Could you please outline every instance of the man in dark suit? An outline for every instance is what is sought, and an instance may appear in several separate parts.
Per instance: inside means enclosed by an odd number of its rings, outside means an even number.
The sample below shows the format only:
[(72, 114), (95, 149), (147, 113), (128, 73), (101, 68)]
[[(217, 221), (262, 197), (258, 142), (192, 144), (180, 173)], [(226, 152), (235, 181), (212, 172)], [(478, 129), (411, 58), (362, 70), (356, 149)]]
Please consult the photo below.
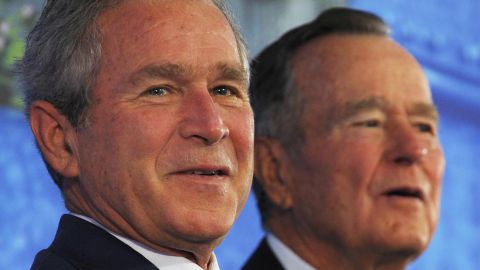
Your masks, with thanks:
[(388, 26), (377, 16), (365, 12), (344, 8), (334, 8), (323, 13), (312, 22), (292, 30), (268, 47), (252, 63), (251, 99), (255, 113), (255, 174), (254, 187), (266, 235), (243, 269), (285, 269), (290, 270), (313, 269), (402, 269), (424, 251), (430, 241), (438, 219), (440, 186), (444, 168), (444, 159), (437, 133), (438, 117), (424, 73), (414, 58), (390, 38)]
[(62, 217), (56, 237), (50, 247), (37, 254), (32, 269), (219, 269), (213, 250), (222, 240), (237, 217), (247, 198), (253, 173), (253, 116), (248, 93), (249, 73), (245, 47), (221, 1), (175, 0), (108, 0), (102, 1), (52, 0), (47, 3), (39, 20), (28, 39), (25, 55), (19, 66), (25, 91), (26, 110), (35, 138), (51, 176), (62, 192), (69, 214)]

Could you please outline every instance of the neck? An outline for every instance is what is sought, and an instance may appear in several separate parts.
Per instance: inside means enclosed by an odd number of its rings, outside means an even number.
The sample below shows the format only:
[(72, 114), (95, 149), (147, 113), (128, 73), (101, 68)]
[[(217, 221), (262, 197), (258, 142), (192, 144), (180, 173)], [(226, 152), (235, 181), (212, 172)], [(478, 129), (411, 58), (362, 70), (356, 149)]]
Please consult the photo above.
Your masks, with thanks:
[(355, 250), (339, 243), (333, 243), (327, 240), (323, 241), (319, 241), (318, 236), (314, 235), (308, 234), (304, 228), (300, 228), (294, 223), (288, 221), (290, 219), (276, 218), (273, 223), (271, 218), (265, 225), (267, 229), (305, 261), (317, 269), (321, 269), (370, 270), (403, 270), (414, 257), (412, 254), (399, 253), (393, 254), (381, 254), (372, 251), (367, 248), (362, 248)]
[(198, 265), (203, 269), (207, 270), (212, 257), (214, 248), (220, 243), (222, 239), (217, 239), (210, 241), (191, 241), (179, 239), (172, 237), (165, 233), (160, 240), (143, 235), (132, 226), (117, 213), (112, 211), (105, 215), (89, 205), (80, 200), (72, 200), (70, 196), (64, 196), (66, 199), (66, 208), (73, 213), (79, 214), (88, 217), (92, 219), (109, 231), (138, 243), (152, 250), (166, 255), (183, 257), (193, 262)]

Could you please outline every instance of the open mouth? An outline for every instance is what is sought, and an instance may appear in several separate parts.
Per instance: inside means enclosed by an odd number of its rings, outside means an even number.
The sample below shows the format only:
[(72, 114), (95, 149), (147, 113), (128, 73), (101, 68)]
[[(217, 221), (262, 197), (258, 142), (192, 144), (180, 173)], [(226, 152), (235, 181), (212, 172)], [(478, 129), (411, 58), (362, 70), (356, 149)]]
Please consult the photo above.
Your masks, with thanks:
[(207, 177), (220, 176), (227, 176), (230, 174), (229, 173), (228, 169), (222, 169), (224, 168), (218, 169), (201, 169), (196, 168), (192, 169), (189, 169), (176, 172), (175, 174), (186, 175), (203, 176)]
[(187, 171), (183, 172), (183, 174), (187, 174), (205, 176), (223, 176), (227, 175), (225, 171), (221, 170), (189, 170), (191, 171)]
[(420, 189), (412, 188), (397, 188), (388, 191), (384, 193), (386, 196), (393, 197), (398, 197), (407, 198), (418, 199), (423, 201), (424, 197), (423, 193)]

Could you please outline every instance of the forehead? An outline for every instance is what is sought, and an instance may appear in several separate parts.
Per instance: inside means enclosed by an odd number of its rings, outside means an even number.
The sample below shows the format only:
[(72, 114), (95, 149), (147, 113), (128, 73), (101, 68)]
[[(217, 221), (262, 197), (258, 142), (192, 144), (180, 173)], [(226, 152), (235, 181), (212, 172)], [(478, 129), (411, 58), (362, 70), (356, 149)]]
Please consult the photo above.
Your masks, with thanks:
[(371, 35), (351, 35), (335, 35), (319, 38), (301, 47), (293, 57), (292, 61), (295, 83), (298, 89), (307, 100), (314, 100), (319, 99), (342, 103), (374, 97), (380, 98), (388, 103), (406, 103), (431, 102), (431, 96), (428, 83), (420, 67), (414, 58), (392, 40), (386, 37)]
[[(192, 26), (199, 25), (211, 25), (216, 23), (223, 24), (224, 20), (223, 15), (219, 9), (209, 0), (177, 0), (173, 1), (169, 0), (124, 0), (105, 10), (99, 17), (99, 23), (105, 35), (112, 30), (123, 30), (125, 31), (135, 29), (146, 31), (157, 26), (161, 26), (168, 30), (176, 30), (180, 29), (185, 31), (192, 30)], [(141, 34), (142, 32), (136, 33)]]
[(99, 16), (97, 23), (102, 34), (102, 64), (114, 64), (123, 69), (137, 69), (146, 64), (158, 64), (169, 63), (173, 58), (177, 62), (188, 61), (190, 65), (195, 60), (198, 64), (204, 60), (199, 58), (201, 52), (205, 54), (218, 51), (214, 56), (227, 58), (223, 61), (237, 61), (239, 57), (236, 47), (235, 36), (228, 22), (222, 13), (211, 1), (205, 0), (138, 0), (134, 1), (125, 1), (115, 7), (108, 9)]

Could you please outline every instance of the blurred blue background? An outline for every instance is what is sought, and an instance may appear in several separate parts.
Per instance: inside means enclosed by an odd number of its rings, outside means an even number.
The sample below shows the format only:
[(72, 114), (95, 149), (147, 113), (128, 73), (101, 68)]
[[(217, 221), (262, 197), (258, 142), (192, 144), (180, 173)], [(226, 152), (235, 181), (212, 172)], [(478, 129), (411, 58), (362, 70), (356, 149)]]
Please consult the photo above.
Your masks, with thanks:
[[(477, 169), (480, 165), (480, 65), (480, 25), (476, 17), (480, 12), (480, 0), (424, 0), (420, 1), (406, 0), (374, 1), (362, 0), (340, 1), (298, 0), (234, 0), (231, 4), (248, 42), (253, 56), (263, 47), (288, 29), (314, 18), (322, 9), (334, 5), (347, 5), (375, 12), (384, 18), (392, 26), (395, 39), (415, 55), (424, 67), (430, 80), (435, 101), (441, 114), (440, 132), (447, 160), (447, 168), (443, 186), (441, 219), (431, 246), (409, 269), (480, 270), (480, 213), (478, 209), (480, 193), (480, 182), (477, 178)], [(0, 269), (28, 269), (36, 252), (50, 243), (55, 232), (59, 216), (65, 212), (62, 199), (53, 182), (49, 177), (36, 149), (28, 126), (20, 110), (19, 91), (11, 77), (11, 63), (22, 47), (20, 42), (40, 7), (42, 1), (14, 1), (0, 0), (0, 217)], [(263, 234), (253, 196), (251, 195), (240, 218), (216, 252), (221, 266), (225, 270), (238, 269), (253, 250)], [(22, 22), (15, 19), (24, 16)]]

